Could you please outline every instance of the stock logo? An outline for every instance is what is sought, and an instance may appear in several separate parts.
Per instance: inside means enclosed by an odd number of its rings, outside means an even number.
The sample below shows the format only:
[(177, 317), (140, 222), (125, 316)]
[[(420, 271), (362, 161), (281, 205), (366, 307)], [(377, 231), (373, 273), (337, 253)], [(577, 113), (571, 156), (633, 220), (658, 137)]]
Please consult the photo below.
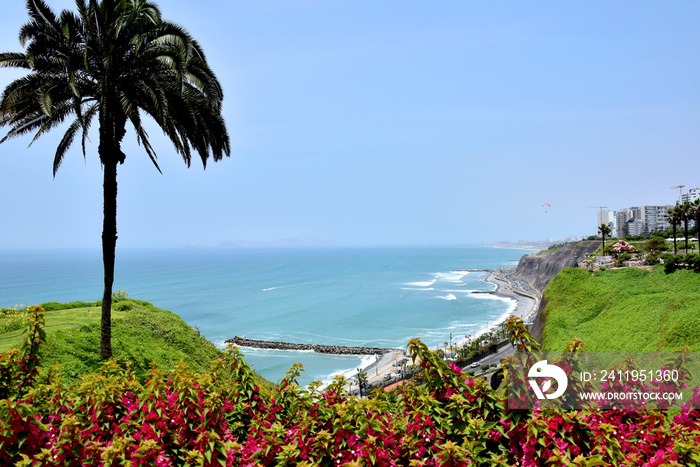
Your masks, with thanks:
[[(560, 397), (565, 391), (568, 384), (568, 380), (564, 371), (559, 366), (547, 364), (547, 360), (541, 360), (533, 365), (528, 372), (529, 382), (538, 399), (554, 399)], [(557, 383), (557, 388), (555, 392), (551, 394), (546, 393), (551, 387), (553, 378)], [(541, 387), (536, 379), (547, 378)]]

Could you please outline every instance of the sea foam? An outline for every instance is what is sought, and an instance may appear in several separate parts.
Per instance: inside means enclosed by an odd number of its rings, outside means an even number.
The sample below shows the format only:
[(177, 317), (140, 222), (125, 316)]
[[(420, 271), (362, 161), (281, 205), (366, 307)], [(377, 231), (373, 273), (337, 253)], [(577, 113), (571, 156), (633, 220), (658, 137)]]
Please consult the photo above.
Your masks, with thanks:
[(410, 282), (404, 285), (406, 285), (416, 287), (429, 287), (433, 286), (437, 279), (432, 279), (434, 280), (428, 281), (427, 281)]
[(453, 294), (448, 294), (445, 296), (437, 296), (437, 298), (446, 300), (450, 301), (455, 300), (457, 300), (457, 297)]

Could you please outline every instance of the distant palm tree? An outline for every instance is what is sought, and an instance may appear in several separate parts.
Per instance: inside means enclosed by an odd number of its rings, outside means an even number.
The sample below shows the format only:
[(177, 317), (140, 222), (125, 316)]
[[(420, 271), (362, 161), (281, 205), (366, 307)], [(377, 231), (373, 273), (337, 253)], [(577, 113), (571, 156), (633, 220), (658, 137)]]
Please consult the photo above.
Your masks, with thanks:
[(368, 382), (368, 380), (367, 373), (361, 370), (361, 368), (357, 368), (357, 373), (356, 377), (358, 382), (360, 397), (366, 395), (366, 390)]
[(696, 237), (700, 240), (700, 199), (696, 199), (691, 205), (691, 209), (690, 214), (693, 219), (694, 219), (696, 231)]
[(0, 66), (27, 69), (29, 74), (8, 84), (0, 100), (0, 126), (10, 126), (9, 132), (0, 142), (29, 133), (35, 133), (34, 139), (67, 121), (71, 121), (56, 151), (53, 163), (54, 177), (75, 137), (81, 135), (83, 156), (89, 129), (96, 117), (98, 122), (99, 140), (98, 152), (104, 175), (103, 184), (104, 213), (102, 239), (104, 286), (102, 305), (100, 354), (102, 358), (111, 358), (111, 305), (117, 230), (117, 166), (126, 160), (121, 148), (127, 121), (131, 123), (138, 141), (159, 171), (154, 150), (142, 123), (142, 113), (151, 116), (169, 138), (188, 166), (191, 162), (191, 149), (196, 150), (205, 166), (210, 154), (216, 162), (230, 153), (229, 139), (221, 113), (222, 89), (197, 42), (181, 27), (162, 20), (159, 8), (148, 0), (76, 0), (77, 13), (65, 10), (58, 16), (41, 0), (27, 0), (30, 21), (20, 29), (20, 43), (27, 48), (24, 53), (0, 53)]
[(673, 231), (674, 251), (674, 255), (678, 254), (677, 253), (677, 242), (676, 237), (677, 227), (680, 223), (680, 214), (676, 206), (668, 209), (667, 214), (667, 221), (671, 224)]
[(688, 254), (688, 223), (691, 218), (692, 214), (691, 213), (692, 207), (689, 201), (685, 201), (684, 203), (676, 207), (679, 213), (680, 218), (684, 225), (685, 247), (685, 253)]
[(601, 224), (598, 230), (602, 238), (602, 250), (604, 255), (605, 247), (605, 237), (611, 233), (611, 230), (609, 226), (605, 224)]

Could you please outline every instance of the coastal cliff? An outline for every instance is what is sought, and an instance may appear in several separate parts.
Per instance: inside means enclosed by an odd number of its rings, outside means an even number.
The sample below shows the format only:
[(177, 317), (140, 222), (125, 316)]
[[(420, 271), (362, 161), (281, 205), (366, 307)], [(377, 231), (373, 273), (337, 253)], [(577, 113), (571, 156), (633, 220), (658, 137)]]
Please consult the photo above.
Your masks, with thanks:
[[(576, 261), (582, 261), (602, 243), (597, 241), (586, 241), (573, 244), (568, 244), (552, 252), (545, 250), (538, 253), (526, 255), (521, 258), (516, 269), (512, 275), (513, 278), (524, 282), (528, 284), (541, 295), (547, 285), (559, 272), (568, 267), (575, 265)], [(536, 339), (541, 340), (545, 324), (545, 315), (543, 311), (548, 303), (543, 297), (540, 301), (530, 332)]]
[(581, 261), (597, 248), (600, 246), (601, 242), (597, 241), (585, 241), (565, 245), (557, 250), (552, 252), (545, 250), (538, 253), (526, 255), (521, 258), (513, 275), (514, 278), (528, 283), (533, 289), (542, 294), (548, 282), (563, 269), (574, 265), (576, 260)]

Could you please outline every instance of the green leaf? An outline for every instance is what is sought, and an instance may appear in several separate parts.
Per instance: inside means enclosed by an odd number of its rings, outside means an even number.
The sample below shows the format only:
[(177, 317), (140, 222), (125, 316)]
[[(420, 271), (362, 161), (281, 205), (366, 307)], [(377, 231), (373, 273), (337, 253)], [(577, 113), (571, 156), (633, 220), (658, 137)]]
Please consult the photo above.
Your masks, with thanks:
[(594, 457), (587, 460), (586, 459), (585, 465), (586, 467), (597, 466), (605, 466), (609, 464), (602, 459), (598, 457)]

